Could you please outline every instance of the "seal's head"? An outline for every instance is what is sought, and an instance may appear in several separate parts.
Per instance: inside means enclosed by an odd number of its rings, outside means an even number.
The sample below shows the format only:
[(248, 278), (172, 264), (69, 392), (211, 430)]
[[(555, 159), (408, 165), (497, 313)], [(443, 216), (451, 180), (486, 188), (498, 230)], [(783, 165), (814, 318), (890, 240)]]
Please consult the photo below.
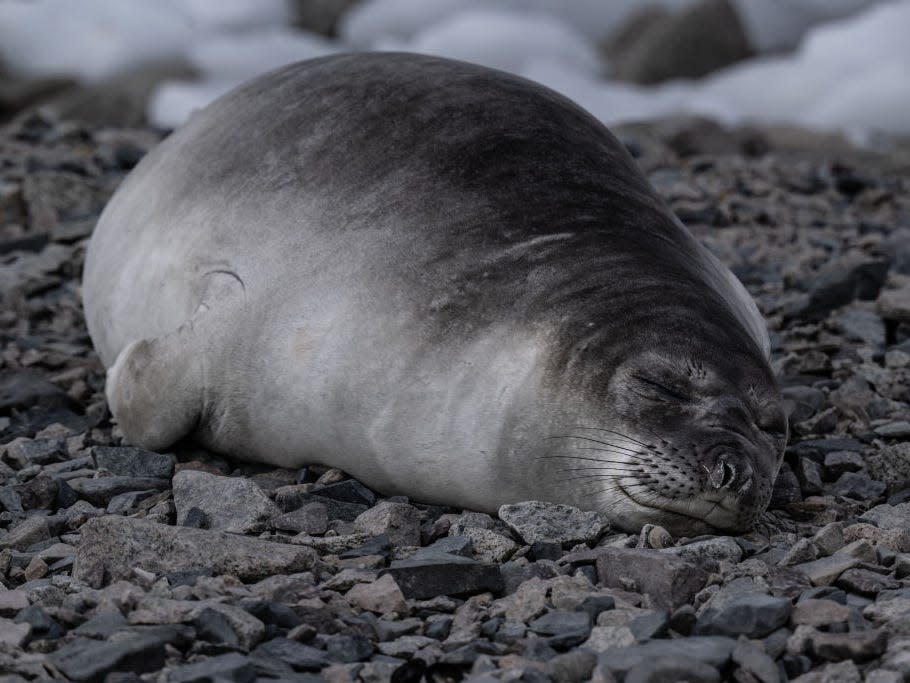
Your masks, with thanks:
[(600, 386), (588, 391), (586, 405), (597, 407), (565, 422), (565, 428), (553, 436), (547, 462), (554, 463), (577, 505), (606, 512), (616, 526), (633, 532), (646, 523), (660, 524), (676, 535), (747, 531), (767, 507), (787, 442), (788, 424), (778, 386), (766, 358), (748, 343), (738, 348), (728, 337), (718, 344), (691, 344), (694, 334), (680, 344), (670, 333), (665, 340), (650, 338), (649, 343), (610, 344), (610, 348), (624, 347), (628, 352), (600, 376)]

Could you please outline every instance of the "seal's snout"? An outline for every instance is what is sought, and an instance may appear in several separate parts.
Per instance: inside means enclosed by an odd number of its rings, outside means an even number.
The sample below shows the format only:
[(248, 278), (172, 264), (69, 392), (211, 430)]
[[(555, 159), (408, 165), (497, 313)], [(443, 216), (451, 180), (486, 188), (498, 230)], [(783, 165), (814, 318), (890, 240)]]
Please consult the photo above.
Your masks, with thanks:
[(741, 458), (737, 458), (731, 454), (724, 454), (719, 457), (713, 468), (708, 469), (708, 484), (713, 490), (735, 493), (744, 493), (751, 488), (753, 481), (753, 471), (751, 466)]

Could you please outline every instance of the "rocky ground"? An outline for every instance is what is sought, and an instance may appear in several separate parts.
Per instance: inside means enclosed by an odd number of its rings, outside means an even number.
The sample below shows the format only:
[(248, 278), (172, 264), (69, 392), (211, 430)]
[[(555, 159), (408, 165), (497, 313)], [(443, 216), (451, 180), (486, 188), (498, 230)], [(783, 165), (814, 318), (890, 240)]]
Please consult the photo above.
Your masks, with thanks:
[(656, 526), (635, 535), (614, 532), (597, 514), (532, 502), (503, 508), (498, 517), (383, 498), (335, 469), (278, 470), (229, 462), (188, 445), (164, 455), (124, 446), (104, 404), (104, 372), (92, 350), (81, 313), (78, 281), (86, 240), (100, 209), (125, 174), (159, 137), (151, 130), (91, 130), (32, 116), (0, 132), (0, 624), (0, 680), (153, 681), (494, 681), (870, 681), (888, 683), (910, 679), (910, 164), (898, 153), (858, 153), (824, 139), (802, 137), (796, 150), (767, 134), (688, 123), (626, 129), (621, 136), (680, 216), (746, 282), (770, 323), (774, 354), (791, 412), (792, 437), (770, 509), (754, 532), (738, 537), (673, 538)]

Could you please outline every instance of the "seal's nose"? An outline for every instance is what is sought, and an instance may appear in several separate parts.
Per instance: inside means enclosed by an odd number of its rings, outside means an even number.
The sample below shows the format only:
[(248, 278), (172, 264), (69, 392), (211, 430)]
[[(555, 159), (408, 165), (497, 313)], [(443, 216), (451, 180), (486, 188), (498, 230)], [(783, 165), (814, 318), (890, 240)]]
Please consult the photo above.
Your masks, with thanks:
[(746, 491), (752, 484), (753, 473), (750, 465), (741, 459), (734, 459), (729, 456), (725, 455), (719, 458), (714, 467), (708, 471), (708, 482), (716, 490), (724, 489), (732, 492), (741, 493)]

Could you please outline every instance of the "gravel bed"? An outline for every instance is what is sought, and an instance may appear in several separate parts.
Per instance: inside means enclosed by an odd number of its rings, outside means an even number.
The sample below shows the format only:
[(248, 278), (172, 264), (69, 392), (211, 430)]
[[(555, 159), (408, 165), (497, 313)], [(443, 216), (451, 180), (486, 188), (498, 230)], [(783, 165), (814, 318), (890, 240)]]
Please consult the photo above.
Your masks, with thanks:
[(291, 471), (231, 462), (188, 444), (160, 455), (124, 445), (104, 403), (104, 371), (91, 347), (80, 308), (79, 280), (85, 244), (102, 206), (126, 173), (161, 136), (150, 130), (93, 130), (32, 115), (0, 134), (0, 682), (47, 680), (104, 681), (490, 681), (853, 681), (896, 682), (910, 678), (910, 177), (892, 157), (818, 148), (800, 153), (776, 148), (759, 134), (629, 128), (622, 138), (684, 222), (743, 279), (770, 323), (774, 360), (790, 410), (791, 440), (770, 508), (753, 532), (737, 537), (674, 538), (654, 525), (632, 535), (615, 531), (601, 515), (535, 501), (503, 507), (497, 517), (379, 495), (337, 470), (317, 466)]

